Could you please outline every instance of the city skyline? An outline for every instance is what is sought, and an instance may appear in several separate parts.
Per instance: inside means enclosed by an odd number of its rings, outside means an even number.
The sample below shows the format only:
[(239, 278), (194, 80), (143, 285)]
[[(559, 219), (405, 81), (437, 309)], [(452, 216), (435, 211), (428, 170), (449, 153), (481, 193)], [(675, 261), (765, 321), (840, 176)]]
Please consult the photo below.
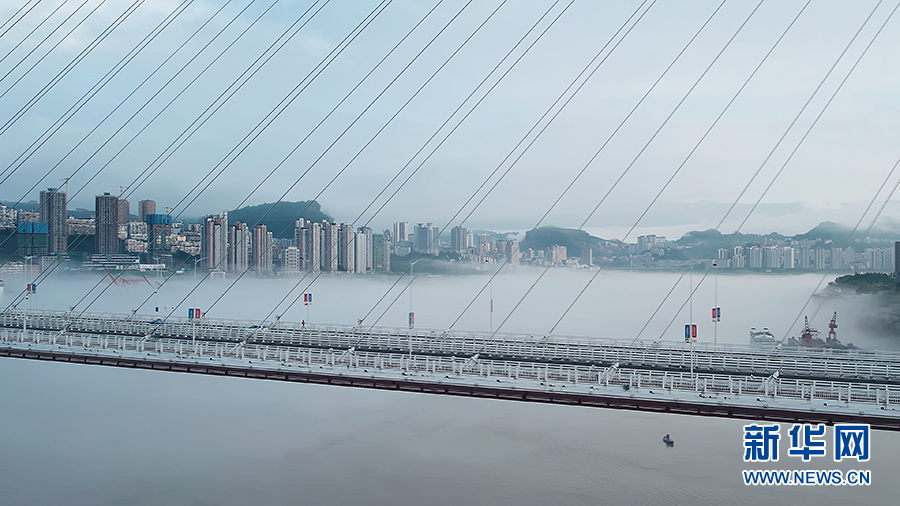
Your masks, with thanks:
[[(807, 9), (743, 97), (738, 100), (719, 132), (694, 159), (695, 167), (678, 177), (637, 229), (636, 235), (710, 228), (721, 218), (749, 174), (775, 140), (773, 129), (761, 123), (763, 117), (778, 129), (790, 121), (790, 105), (801, 102), (822, 75), (820, 70), (853, 34), (847, 17), (862, 20), (863, 12), (848, 6), (816, 4)], [(898, 77), (886, 72), (896, 31), (885, 30), (801, 150), (746, 225), (748, 231), (761, 233), (778, 227), (796, 233), (825, 220), (852, 222), (894, 161), (889, 135), (898, 119), (888, 108), (878, 107), (880, 97), (895, 96)], [(715, 5), (676, 6), (662, 4), (653, 7), (635, 30), (634, 43), (629, 38), (555, 124), (465, 227), (528, 230), (537, 218), (510, 211), (509, 202), (526, 202), (541, 208), (581, 166), (624, 111), (618, 103), (611, 108), (599, 97), (612, 96), (622, 103), (634, 102)], [(415, 209), (435, 205), (448, 208), (465, 197), (484, 172), (493, 168), (522, 132), (596, 48), (595, 31), (607, 31), (630, 11), (632, 5), (600, 6), (576, 3), (509, 77), (483, 105), (488, 114), (476, 114), (478, 125), (466, 125), (426, 166), (370, 226), (378, 230), (390, 225), (387, 215), (412, 215)], [(413, 148), (399, 149), (424, 140), (424, 136), (478, 78), (512, 41), (510, 36), (538, 17), (545, 5), (535, 2), (520, 5), (515, 13), (504, 7), (465, 49), (397, 122), (326, 194), (330, 210), (340, 215), (356, 215)], [(744, 33), (716, 65), (635, 171), (640, 175), (626, 178), (600, 213), (584, 227), (595, 236), (621, 238), (647, 201), (628, 197), (656, 192), (645, 183), (672, 170), (685, 153), (676, 148), (681, 138), (694, 136), (746, 71), (747, 63), (761, 56), (765, 41), (771, 41), (803, 4), (788, 2), (763, 6), (752, 18)], [(728, 5), (716, 14), (698, 46), (662, 81), (646, 111), (642, 108), (596, 170), (590, 170), (551, 217), (555, 223), (579, 223), (596, 200), (594, 189), (605, 189), (631, 155), (631, 140), (648, 134), (647, 125), (671, 107), (717, 45), (750, 11), (750, 5)], [(224, 199), (238, 207), (251, 180), (249, 166), (273, 167), (292, 142), (283, 131), (312, 127), (292, 108), (227, 173), (231, 184), (214, 183), (208, 192), (175, 212), (198, 216)], [(221, 151), (207, 140), (195, 140), (132, 193), (168, 195), (166, 205), (180, 204)], [(327, 8), (289, 46), (300, 61), (312, 64), (371, 4), (356, 1), (339, 14)], [(122, 185), (144, 170), (165, 141), (166, 126), (180, 124), (178, 115), (169, 110), (147, 134), (106, 170)], [(385, 11), (395, 23), (376, 22), (349, 51), (352, 59), (371, 59), (394, 44), (396, 24), (409, 26), (426, 10), (421, 4)], [(7, 188), (24, 190), (33, 179), (25, 176), (61, 154), (76, 138), (77, 126), (105, 110), (92, 103), (6, 183)], [(313, 108), (319, 100), (330, 102), (363, 71), (340, 61), (297, 100), (297, 108)], [(278, 73), (266, 66), (239, 96), (264, 109), (271, 104), (263, 90), (287, 91), (287, 84), (300, 78), (296, 71)], [(256, 118), (251, 109), (226, 106), (223, 120), (207, 126), (207, 138), (239, 139), (241, 125)], [(73, 207), (89, 207), (91, 195), (102, 193), (105, 183), (79, 173), (70, 180)], [(232, 76), (224, 67), (216, 66), (188, 94), (198, 103), (185, 106), (186, 115), (203, 104), (197, 88), (214, 90)], [(279, 3), (260, 22), (274, 33), (299, 12), (300, 6)], [(408, 77), (421, 80), (453, 47), (441, 39), (426, 60), (413, 66)], [(466, 8), (447, 37), (459, 37), (490, 11), (486, 4)], [(198, 2), (177, 19), (172, 29), (186, 34), (214, 2)], [(273, 201), (293, 177), (280, 172), (257, 192), (255, 201)], [(312, 198), (331, 176), (313, 169), (303, 186), (317, 190), (288, 193), (287, 199)], [(757, 182), (725, 223), (723, 232), (729, 232), (761, 191)], [(144, 26), (161, 19), (165, 8), (138, 9), (126, 26)], [(0, 141), (28, 145), (37, 132), (31, 125), (18, 125)], [(152, 68), (175, 42), (160, 40), (137, 60)], [(255, 27), (242, 42), (249, 48), (262, 48), (268, 32)], [(119, 29), (109, 39), (123, 48), (135, 42), (136, 34)], [(45, 100), (50, 110), (80, 90), (73, 87), (66, 95), (57, 91)], [(447, 5), (425, 24), (435, 26), (459, 7)], [(387, 111), (403, 102), (404, 94), (393, 92), (383, 97)], [(362, 87), (372, 93), (386, 82), (380, 71)], [(402, 49), (385, 64), (393, 70), (412, 54)], [(112, 54), (87, 60), (88, 69), (109, 65)], [(898, 220), (900, 208), (889, 202), (883, 221)], [(303, 150), (320, 150), (328, 142), (315, 136)], [(102, 94), (117, 98), (122, 89), (115, 81)], [(98, 26), (92, 19), (77, 32), (87, 36)], [(115, 6), (99, 9), (99, 18), (112, 19)], [(345, 161), (331, 155), (322, 163), (337, 167)], [(236, 13), (227, 8), (212, 24), (223, 26), (225, 16)], [(13, 87), (10, 97), (23, 98), (26, 88)], [(369, 123), (386, 117), (377, 106)], [(28, 79), (46, 79), (40, 68)], [(55, 170), (44, 183), (66, 175)], [(678, 41), (660, 46), (648, 40)], [(585, 23), (585, 19), (602, 19), (601, 25)], [(433, 119), (420, 125), (425, 110)], [(842, 127), (849, 122), (860, 126), (849, 131)], [(440, 109), (432, 99), (444, 95)], [(142, 75), (128, 67), (132, 80)], [(779, 151), (772, 165), (787, 156)], [(807, 178), (810, 170), (824, 177)], [(416, 31), (413, 41), (425, 42)], [(874, 26), (861, 35), (871, 37)]]

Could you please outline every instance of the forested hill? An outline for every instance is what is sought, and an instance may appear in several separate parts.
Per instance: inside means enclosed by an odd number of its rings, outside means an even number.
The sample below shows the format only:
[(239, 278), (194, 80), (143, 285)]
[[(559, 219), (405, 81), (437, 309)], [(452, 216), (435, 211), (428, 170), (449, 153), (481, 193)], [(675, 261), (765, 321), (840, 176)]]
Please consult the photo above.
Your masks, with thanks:
[(546, 226), (528, 231), (520, 245), (520, 250), (525, 250), (529, 248), (536, 250), (544, 250), (553, 245), (566, 246), (568, 256), (580, 256), (584, 248), (596, 249), (602, 246), (608, 246), (615, 242), (617, 246), (619, 241), (609, 241), (593, 236), (582, 230)]
[(229, 225), (239, 221), (252, 226), (258, 222), (265, 224), (268, 230), (277, 238), (293, 238), (295, 220), (301, 217), (311, 221), (320, 222), (324, 220), (333, 221), (332, 217), (321, 209), (320, 204), (315, 201), (303, 201), (299, 202), (278, 202), (273, 208), (271, 203), (266, 203), (254, 206), (250, 206), (229, 212)]

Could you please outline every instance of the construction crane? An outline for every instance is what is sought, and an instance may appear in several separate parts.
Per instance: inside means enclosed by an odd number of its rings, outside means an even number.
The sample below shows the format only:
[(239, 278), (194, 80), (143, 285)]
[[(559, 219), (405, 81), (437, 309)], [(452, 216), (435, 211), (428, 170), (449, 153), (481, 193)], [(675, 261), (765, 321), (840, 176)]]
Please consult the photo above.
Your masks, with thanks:
[(107, 188), (119, 188), (119, 197), (121, 197), (124, 193), (124, 191), (128, 188), (127, 186), (119, 185), (105, 185), (102, 187)]
[(60, 181), (63, 181), (65, 186), (65, 193), (68, 199), (69, 191), (68, 193), (69, 180), (72, 178), (68, 177), (65, 177), (67, 178), (61, 178)]
[(804, 328), (800, 338), (801, 345), (809, 347), (813, 345), (813, 340), (822, 341), (816, 338), (818, 334), (817, 330), (810, 327), (808, 317), (804, 316)]
[(838, 326), (836, 322), (836, 317), (837, 313), (835, 311), (828, 325), (829, 330), (827, 338), (830, 342), (831, 340), (837, 341), (837, 335), (835, 330)]

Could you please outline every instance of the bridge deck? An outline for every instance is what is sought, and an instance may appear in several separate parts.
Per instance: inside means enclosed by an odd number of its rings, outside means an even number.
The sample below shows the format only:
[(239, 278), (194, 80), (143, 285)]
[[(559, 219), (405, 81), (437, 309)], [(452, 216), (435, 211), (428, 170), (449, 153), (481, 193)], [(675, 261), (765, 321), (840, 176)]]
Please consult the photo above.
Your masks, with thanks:
[(0, 329), (0, 356), (193, 373), (270, 379), (503, 399), (753, 419), (825, 423), (850, 422), (870, 423), (877, 428), (900, 431), (900, 386), (868, 382), (830, 381), (706, 373), (671, 372), (625, 367), (599, 368), (591, 365), (483, 358), (465, 358), (424, 354), (330, 349), (293, 345), (151, 337), (9, 328)]
[(261, 326), (237, 320), (205, 320), (201, 322), (178, 319), (160, 323), (119, 314), (90, 314), (75, 316), (60, 312), (0, 313), (0, 328), (14, 329), (26, 327), (30, 329), (71, 333), (176, 339), (192, 339), (213, 343), (243, 343), (263, 345), (388, 353), (410, 353), (435, 357), (471, 357), (476, 355), (485, 359), (606, 367), (617, 363), (624, 367), (678, 373), (687, 371), (750, 376), (768, 376), (776, 372), (784, 378), (819, 380), (856, 380), (888, 384), (900, 384), (900, 353), (828, 349), (792, 349), (766, 350), (747, 345), (695, 345), (693, 352), (685, 344), (669, 342), (631, 345), (631, 341), (599, 338), (541, 337), (519, 334), (488, 335), (475, 333), (455, 334), (430, 330), (381, 328), (363, 330), (348, 326), (305, 326), (282, 322)]

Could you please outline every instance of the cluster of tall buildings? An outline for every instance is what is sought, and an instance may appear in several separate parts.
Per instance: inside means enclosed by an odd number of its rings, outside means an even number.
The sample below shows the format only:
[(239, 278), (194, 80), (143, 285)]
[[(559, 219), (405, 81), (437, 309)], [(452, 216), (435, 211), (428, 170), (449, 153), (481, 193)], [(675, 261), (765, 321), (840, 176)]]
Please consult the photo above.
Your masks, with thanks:
[(298, 271), (316, 272), (320, 271), (331, 272), (370, 273), (378, 271), (386, 272), (390, 270), (390, 248), (386, 247), (384, 234), (374, 234), (372, 229), (367, 227), (354, 228), (352, 224), (343, 223), (317, 222), (301, 219), (296, 222), (294, 238), (297, 250), (296, 254), (296, 267)]
[(843, 270), (866, 271), (893, 271), (895, 263), (895, 248), (866, 248), (864, 252), (858, 253), (851, 247), (814, 247), (804, 246), (798, 247), (782, 245), (754, 245), (719, 249), (717, 259), (719, 267), (735, 269), (751, 269), (784, 270), (796, 269), (807, 270)]
[[(393, 228), (376, 235), (371, 228), (326, 221), (296, 220), (292, 238), (275, 238), (263, 223), (252, 227), (242, 222), (230, 223), (227, 210), (204, 218), (202, 222), (185, 225), (174, 221), (169, 214), (158, 214), (154, 200), (140, 200), (136, 217), (131, 216), (129, 201), (107, 193), (95, 196), (95, 214), (90, 220), (68, 217), (66, 192), (55, 187), (40, 192), (39, 208), (35, 211), (19, 211), (0, 206), (0, 228), (15, 228), (20, 255), (47, 258), (57, 258), (68, 254), (73, 245), (69, 244), (70, 236), (93, 236), (92, 262), (102, 267), (115, 263), (133, 264), (137, 255), (146, 267), (169, 268), (173, 266), (173, 253), (180, 251), (196, 260), (199, 267), (210, 271), (297, 274), (304, 272), (338, 272), (357, 273), (390, 272), (390, 255), (404, 256), (411, 254), (438, 255), (444, 250), (455, 260), (485, 263), (502, 262), (557, 266), (591, 266), (594, 261), (591, 249), (584, 247), (580, 258), (570, 258), (565, 246), (553, 245), (542, 251), (520, 251), (517, 240), (492, 240), (491, 234), (474, 232), (460, 226), (450, 229), (449, 244), (440, 241), (441, 230), (430, 223), (394, 222)], [(768, 244), (754, 244), (718, 249), (715, 262), (722, 269), (895, 271), (896, 247), (868, 247), (858, 252), (852, 247), (838, 247), (829, 241), (792, 239)], [(655, 234), (637, 237), (637, 244), (623, 245), (626, 259), (633, 268), (638, 259), (666, 259), (673, 250), (686, 248)]]
[(403, 256), (414, 253), (437, 255), (441, 250), (441, 245), (439, 241), (440, 229), (429, 223), (420, 223), (411, 227), (409, 222), (399, 221), (394, 223), (393, 229), (385, 230), (382, 235), (390, 244), (391, 249), (397, 256)]
[(259, 273), (270, 273), (274, 272), (273, 256), (275, 252), (275, 242), (272, 234), (263, 223), (251, 228), (245, 223), (239, 222), (229, 225), (227, 210), (222, 210), (219, 214), (206, 217), (201, 224), (200, 257), (198, 266), (214, 272), (242, 273), (249, 270)]
[[(26, 256), (64, 256), (70, 251), (69, 237), (73, 232), (73, 225), (78, 228), (75, 233), (94, 236), (93, 253), (101, 255), (122, 254), (121, 232), (131, 221), (129, 202), (107, 193), (95, 197), (95, 214), (92, 220), (74, 220), (68, 216), (66, 192), (53, 187), (40, 192), (39, 210), (35, 212), (4, 210), (2, 218), (5, 226), (10, 219), (15, 221), (20, 253)], [(140, 219), (146, 226), (140, 228), (148, 239), (148, 244), (156, 244), (156, 248), (148, 247), (147, 251), (155, 253), (157, 262), (167, 245), (171, 218), (166, 215), (157, 215), (155, 202), (151, 200), (139, 201)], [(79, 223), (89, 221), (89, 226)]]
[(276, 239), (264, 224), (257, 225), (251, 229), (246, 223), (238, 222), (228, 226), (227, 210), (216, 215), (205, 218), (202, 224), (201, 245), (202, 266), (209, 270), (227, 272), (241, 272), (249, 269), (259, 273), (277, 273), (283, 275), (295, 275), (305, 272), (343, 272), (365, 274), (379, 271), (386, 272), (390, 270), (390, 247), (386, 247), (383, 235), (373, 233), (372, 229), (365, 227), (355, 228), (347, 223), (317, 222), (301, 219), (295, 222), (293, 237), (289, 239)]

